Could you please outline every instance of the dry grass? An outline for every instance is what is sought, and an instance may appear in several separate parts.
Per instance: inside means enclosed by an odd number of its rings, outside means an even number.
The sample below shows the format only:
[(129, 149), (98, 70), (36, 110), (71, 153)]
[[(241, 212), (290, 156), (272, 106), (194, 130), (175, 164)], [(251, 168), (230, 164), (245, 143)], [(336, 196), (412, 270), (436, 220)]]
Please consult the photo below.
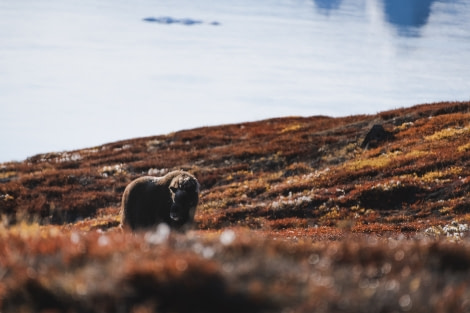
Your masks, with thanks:
[[(166, 135), (128, 140), (82, 150), (37, 155), (24, 161), (0, 164), (0, 312), (308, 312), (470, 312), (470, 241), (468, 227), (470, 220), (469, 119), (470, 102), (430, 104), (380, 113), (374, 116), (287, 118), (188, 130)], [(195, 174), (203, 187), (194, 229), (184, 234), (166, 232), (164, 228), (147, 233), (130, 234), (117, 228), (120, 197), (127, 183), (142, 174), (162, 174), (175, 169), (185, 169)], [(362, 140), (373, 124), (383, 124), (395, 138), (366, 151), (360, 148)]]

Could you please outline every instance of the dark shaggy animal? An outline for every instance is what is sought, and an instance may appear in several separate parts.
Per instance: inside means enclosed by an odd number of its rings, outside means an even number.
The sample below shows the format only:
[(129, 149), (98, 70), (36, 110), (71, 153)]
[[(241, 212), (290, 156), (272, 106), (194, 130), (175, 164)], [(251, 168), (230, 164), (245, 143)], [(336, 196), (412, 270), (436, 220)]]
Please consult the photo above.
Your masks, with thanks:
[(174, 228), (180, 228), (193, 222), (196, 208), (198, 203), (199, 190), (200, 186), (196, 178), (192, 175), (183, 171), (173, 171), (162, 177), (145, 176), (132, 181), (126, 188), (123, 194), (121, 209), (121, 226), (125, 227), (129, 227), (133, 230), (149, 228), (161, 223), (165, 223)]
[(386, 131), (383, 126), (379, 124), (375, 124), (367, 134), (363, 141), (361, 145), (361, 147), (365, 149), (370, 148), (374, 148), (384, 141), (393, 140), (394, 137), (392, 132)]

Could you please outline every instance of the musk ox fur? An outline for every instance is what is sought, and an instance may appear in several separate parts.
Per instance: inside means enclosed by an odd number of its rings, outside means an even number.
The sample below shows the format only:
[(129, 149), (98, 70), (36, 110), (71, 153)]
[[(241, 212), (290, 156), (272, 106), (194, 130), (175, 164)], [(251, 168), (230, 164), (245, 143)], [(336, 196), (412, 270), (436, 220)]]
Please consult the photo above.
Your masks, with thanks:
[(133, 181), (126, 187), (122, 197), (121, 210), (121, 227), (134, 230), (150, 228), (161, 223), (166, 223), (172, 228), (181, 228), (189, 225), (193, 222), (196, 209), (198, 203), (200, 186), (196, 178), (188, 172), (182, 171), (173, 171), (162, 177), (146, 176), (138, 178)]

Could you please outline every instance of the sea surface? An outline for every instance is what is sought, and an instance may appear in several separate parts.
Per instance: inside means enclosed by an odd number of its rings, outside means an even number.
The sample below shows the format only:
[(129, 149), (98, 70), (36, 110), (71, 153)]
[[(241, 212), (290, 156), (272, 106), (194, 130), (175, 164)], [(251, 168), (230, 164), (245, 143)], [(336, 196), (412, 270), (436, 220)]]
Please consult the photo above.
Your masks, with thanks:
[(290, 116), (373, 114), (384, 110), (440, 101), (470, 100), (470, 2), (466, 0), (240, 0), (80, 0), (0, 0), (0, 162), (18, 160), (40, 153), (83, 148), (123, 139), (162, 134), (195, 127), (250, 121), (273, 117)]

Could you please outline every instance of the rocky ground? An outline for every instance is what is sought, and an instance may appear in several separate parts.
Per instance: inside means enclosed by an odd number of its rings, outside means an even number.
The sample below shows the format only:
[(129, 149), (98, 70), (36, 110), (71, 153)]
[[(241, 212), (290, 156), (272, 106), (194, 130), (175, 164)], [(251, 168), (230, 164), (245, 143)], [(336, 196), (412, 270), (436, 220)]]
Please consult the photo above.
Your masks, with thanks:
[[(24, 161), (0, 164), (0, 312), (470, 312), (470, 167), (470, 101), (422, 105), (370, 115), (335, 118), (319, 116), (305, 118), (293, 117), (180, 131), (172, 134), (122, 141), (82, 150), (36, 155)], [(162, 225), (152, 231), (133, 234), (118, 228), (120, 198), (125, 187), (131, 180), (142, 175), (162, 175), (174, 169), (186, 169), (200, 180), (202, 191), (194, 228), (184, 233), (174, 233)]]

